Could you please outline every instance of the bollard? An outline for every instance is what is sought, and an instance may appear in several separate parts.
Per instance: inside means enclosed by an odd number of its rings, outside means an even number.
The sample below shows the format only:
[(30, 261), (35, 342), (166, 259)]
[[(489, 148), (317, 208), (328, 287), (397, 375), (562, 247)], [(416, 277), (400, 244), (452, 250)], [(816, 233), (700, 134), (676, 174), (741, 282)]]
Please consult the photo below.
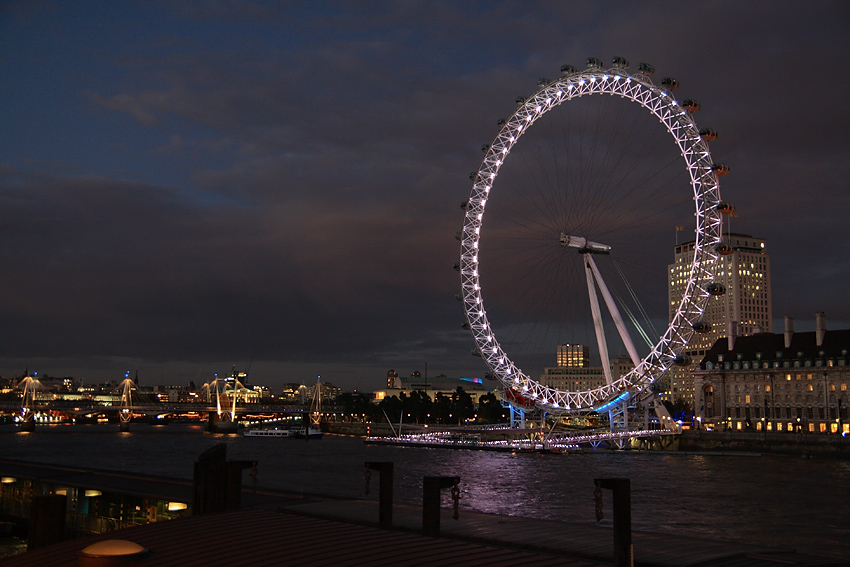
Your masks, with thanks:
[(218, 444), (208, 449), (202, 453), (194, 464), (193, 503), (192, 510), (192, 515), (199, 515), (209, 513), (224, 512), (227, 508), (227, 477), (226, 444)]
[(193, 498), (192, 515), (240, 510), (241, 505), (242, 481), (242, 470), (256, 466), (256, 461), (226, 461), (226, 445), (222, 443), (209, 448), (200, 455), (194, 466)]
[(392, 528), (393, 496), (393, 462), (366, 462), (365, 467), (370, 470), (378, 471), (380, 476), (379, 499), (379, 527), (387, 529)]
[(634, 557), (631, 533), (630, 484), (629, 478), (613, 478), (611, 479), (593, 479), (597, 486), (604, 489), (609, 489), (613, 491), (613, 525), (614, 547), (614, 566), (619, 567), (634, 567)]
[(423, 531), (425, 535), (433, 537), (440, 537), (440, 489), (452, 487), (459, 483), (460, 478), (456, 476), (452, 477), (423, 477)]
[(242, 470), (256, 467), (257, 461), (237, 460), (239, 461), (227, 461), (227, 479), (226, 484), (227, 488), (226, 511), (236, 511), (241, 509), (242, 481)]
[(64, 541), (65, 532), (66, 496), (50, 494), (52, 495), (36, 495), (32, 497), (28, 534), (27, 551)]

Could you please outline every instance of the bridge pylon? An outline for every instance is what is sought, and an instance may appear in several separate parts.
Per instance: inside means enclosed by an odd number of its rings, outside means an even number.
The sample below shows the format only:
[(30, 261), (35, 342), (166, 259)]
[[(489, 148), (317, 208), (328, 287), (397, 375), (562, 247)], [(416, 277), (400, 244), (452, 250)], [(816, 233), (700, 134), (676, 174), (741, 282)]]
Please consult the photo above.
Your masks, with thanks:
[(206, 427), (208, 431), (220, 433), (236, 433), (238, 426), (236, 415), (237, 402), (240, 394), (244, 395), (247, 390), (243, 384), (238, 379), (240, 375), (234, 369), (229, 377), (223, 378), (216, 377), (211, 383), (203, 385), (209, 400), (215, 395), (216, 413), (210, 412)]
[(24, 432), (33, 432), (35, 429), (35, 397), (36, 391), (41, 385), (38, 380), (30, 376), (26, 371), (23, 378), (17, 386), (22, 388), (22, 399), (20, 424), (20, 430)]
[(134, 380), (129, 378), (129, 372), (127, 372), (124, 379), (119, 386), (122, 390), (119, 417), (119, 432), (129, 432), (130, 428), (130, 423), (132, 419), (133, 408), (132, 401), (132, 391), (136, 386)]

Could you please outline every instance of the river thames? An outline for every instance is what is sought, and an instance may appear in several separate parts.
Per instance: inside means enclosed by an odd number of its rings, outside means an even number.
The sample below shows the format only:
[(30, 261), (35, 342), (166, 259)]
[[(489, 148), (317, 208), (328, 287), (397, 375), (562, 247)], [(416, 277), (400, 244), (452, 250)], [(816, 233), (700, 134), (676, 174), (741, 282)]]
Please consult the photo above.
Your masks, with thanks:
[[(250, 437), (204, 433), (201, 425), (152, 426), (133, 423), (131, 433), (118, 433), (117, 425), (41, 426), (33, 434), (19, 433), (11, 426), (0, 427), (3, 458), (25, 461), (121, 471), (188, 479), (192, 477), (193, 464), (204, 450), (219, 443), (226, 443), (228, 460), (258, 460), (258, 486), (272, 489), (364, 499), (364, 461), (390, 461), (394, 463), (395, 502), (420, 505), (422, 476), (449, 475), (461, 477), (461, 508), (494, 514), (512, 515), (581, 523), (594, 523), (593, 478), (622, 477), (631, 479), (632, 525), (635, 530), (692, 535), (710, 539), (743, 541), (836, 558), (850, 557), (850, 461), (746, 454), (732, 456), (642, 452), (599, 451), (565, 455), (543, 455), (365, 445), (360, 438), (331, 435), (312, 441)], [(373, 479), (370, 498), (377, 498), (377, 479)], [(606, 509), (610, 510), (611, 492), (605, 491)]]

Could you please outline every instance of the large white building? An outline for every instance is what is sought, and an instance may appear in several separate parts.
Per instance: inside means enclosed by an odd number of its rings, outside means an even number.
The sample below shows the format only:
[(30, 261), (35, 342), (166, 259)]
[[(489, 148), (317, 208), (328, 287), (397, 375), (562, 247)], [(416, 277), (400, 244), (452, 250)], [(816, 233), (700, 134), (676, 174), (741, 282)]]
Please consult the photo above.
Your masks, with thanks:
[(557, 346), (557, 366), (562, 367), (589, 367), (590, 355), (589, 347), (586, 345), (568, 343)]
[[(666, 399), (694, 402), (693, 372), (699, 362), (717, 340), (730, 334), (745, 336), (761, 332), (772, 333), (770, 257), (766, 251), (766, 240), (745, 234), (731, 233), (722, 236), (723, 248), (713, 269), (716, 275), (716, 282), (725, 286), (725, 294), (710, 297), (703, 320), (711, 326), (708, 332), (695, 334), (689, 344), (686, 353), (694, 363), (690, 366), (676, 368), (671, 372), (672, 378), (665, 395)], [(695, 241), (675, 245), (673, 264), (668, 265), (668, 302), (669, 320), (673, 319), (684, 292), (693, 258)]]

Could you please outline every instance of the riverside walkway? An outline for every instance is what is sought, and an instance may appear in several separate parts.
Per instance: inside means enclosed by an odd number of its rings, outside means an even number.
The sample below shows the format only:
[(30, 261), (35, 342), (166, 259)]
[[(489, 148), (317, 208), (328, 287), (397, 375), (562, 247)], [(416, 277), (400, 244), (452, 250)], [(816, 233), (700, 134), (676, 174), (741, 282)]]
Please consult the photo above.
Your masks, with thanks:
[[(147, 524), (57, 543), (5, 559), (2, 564), (9, 567), (84, 565), (79, 559), (81, 551), (96, 542), (117, 539), (131, 541), (149, 550), (128, 564), (144, 567), (158, 565), (249, 566), (276, 565), (347, 566), (364, 565), (447, 566), (454, 565), (495, 567), (522, 564), (539, 566), (602, 567), (614, 565), (612, 528), (607, 524), (571, 523), (477, 513), (461, 509), (455, 521), (449, 508), (441, 511), (440, 538), (423, 535), (423, 507), (395, 504), (390, 529), (378, 528), (379, 508), (378, 500), (353, 500), (275, 491), (243, 489), (240, 511), (193, 516)], [(742, 543), (636, 531), (632, 532), (635, 565), (650, 567), (777, 567), (782, 565), (850, 567), (847, 560), (817, 558), (786, 550)], [(191, 481), (178, 481), (140, 475), (121, 475), (140, 489), (188, 501), (192, 495)], [(74, 471), (87, 486), (110, 482), (113, 473)], [(41, 478), (63, 472), (46, 466)]]

